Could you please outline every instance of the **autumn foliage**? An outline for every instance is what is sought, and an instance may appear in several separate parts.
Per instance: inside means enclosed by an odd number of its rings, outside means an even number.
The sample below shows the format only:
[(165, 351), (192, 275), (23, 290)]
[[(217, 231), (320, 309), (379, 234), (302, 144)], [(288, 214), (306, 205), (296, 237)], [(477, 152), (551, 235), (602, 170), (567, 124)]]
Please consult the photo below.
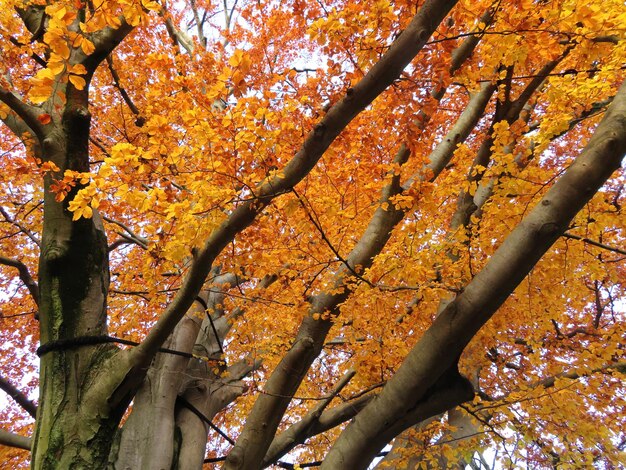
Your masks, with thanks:
[[(40, 402), (38, 348), (43, 343), (99, 334), (147, 345), (139, 358), (139, 347), (114, 342), (63, 347), (41, 356), (51, 361), (92, 350), (106, 358), (98, 370), (119, 370), (120, 381), (105, 392), (119, 400), (107, 416), (116, 428), (133, 419), (128, 403), (150, 380), (134, 382), (127, 377), (161, 377), (169, 348), (192, 353), (176, 371), (180, 382), (167, 411), (152, 410), (155, 420), (200, 420), (199, 415), (181, 416), (181, 398), (195, 405), (231, 442), (205, 422), (206, 443), (197, 444), (207, 469), (249, 440), (257, 417), (272, 412), (278, 435), (305, 418), (314, 431), (322, 414), (355, 403), (333, 426), (297, 436), (295, 451), (269, 458), (275, 430), (270, 428), (252, 466), (323, 461), (349, 421), (371, 403), (396, 373), (439, 317), (462, 301), (467, 286), (509, 255), (493, 256), (528, 215), (553, 203), (549, 192), (578, 157), (595, 149), (591, 136), (613, 116), (624, 125), (624, 64), (626, 60), (626, 9), (622, 0), (398, 1), (291, 0), (287, 1), (1, 0), (0, 153), (0, 388), (18, 387), (21, 398)], [(422, 416), (407, 409), (390, 436), (375, 436), (376, 445), (400, 435), (379, 465), (383, 468), (446, 468), (486, 453), (507, 467), (618, 468), (626, 464), (626, 352), (626, 241), (624, 172), (613, 170), (624, 155), (625, 130), (617, 128), (616, 147), (607, 147), (605, 184), (575, 187), (570, 194), (587, 198), (563, 225), (544, 223), (546, 253), (528, 251), (528, 275), (518, 269), (464, 331), (437, 341), (449, 341), (450, 357), (436, 356), (446, 366), (425, 368), (423, 398), (410, 409), (446, 396), (449, 382), (455, 396)], [(83, 240), (74, 230), (97, 230), (101, 223), (106, 237), (110, 277), (102, 267), (101, 318), (81, 331), (85, 301), (66, 314), (63, 293), (46, 295), (38, 285), (44, 263), (62, 263)], [(7, 395), (0, 411), (0, 429), (33, 438), (35, 419)], [(1, 446), (0, 459), (10, 468), (25, 468), (32, 458), (27, 450)], [(233, 390), (218, 406), (185, 379), (189, 375), (209, 388), (224, 383)], [(183, 469), (186, 449), (171, 432), (172, 453)], [(197, 325), (193, 339), (176, 339), (186, 321)], [(70, 256), (74, 267), (91, 255), (91, 247)], [(93, 282), (92, 265), (75, 275), (82, 282)], [(46, 284), (54, 290), (55, 268), (45, 268)], [(86, 369), (84, 381), (100, 384), (101, 376)], [(236, 451), (225, 468), (244, 468)], [(55, 151), (60, 133), (67, 137), (62, 152)], [(47, 327), (47, 320), (58, 307), (64, 312)]]

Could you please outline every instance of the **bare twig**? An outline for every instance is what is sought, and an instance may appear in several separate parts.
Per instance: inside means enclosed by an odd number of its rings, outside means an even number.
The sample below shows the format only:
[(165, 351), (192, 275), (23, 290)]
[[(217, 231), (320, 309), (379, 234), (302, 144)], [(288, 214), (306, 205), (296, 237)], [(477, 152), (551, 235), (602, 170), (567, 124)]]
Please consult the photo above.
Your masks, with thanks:
[(562, 236), (566, 238), (582, 241), (585, 243), (595, 246), (599, 248), (624, 255), (626, 255), (626, 250), (619, 248), (610, 246), (587, 238), (572, 234), (566, 231)]

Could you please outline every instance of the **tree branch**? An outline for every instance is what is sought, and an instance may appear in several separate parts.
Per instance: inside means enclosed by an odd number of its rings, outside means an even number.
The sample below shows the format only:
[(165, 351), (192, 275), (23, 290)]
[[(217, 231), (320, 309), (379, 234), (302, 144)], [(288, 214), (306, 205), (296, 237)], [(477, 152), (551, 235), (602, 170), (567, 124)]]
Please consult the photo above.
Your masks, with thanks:
[(125, 234), (118, 232), (116, 232), (130, 243), (133, 243), (138, 245), (144, 249), (147, 249), (147, 245), (149, 241), (147, 238), (138, 235), (125, 224), (107, 217), (103, 216), (102, 218), (106, 221), (115, 225), (123, 229), (127, 233)]
[(167, 10), (164, 5), (159, 15), (164, 19), (166, 30), (172, 41), (174, 47), (178, 48), (178, 53), (180, 53), (180, 46), (182, 46), (189, 55), (192, 55), (194, 48), (192, 39), (184, 32), (175, 26)]
[(5, 117), (0, 120), (8, 127), (8, 128), (22, 143), (26, 144), (27, 140), (35, 137), (34, 133), (26, 124), (15, 112), (11, 110)]
[(0, 264), (1, 264), (13, 267), (17, 269), (21, 280), (27, 288), (31, 296), (37, 305), (39, 305), (39, 295), (38, 286), (32, 277), (26, 265), (20, 261), (2, 256), (0, 254)]
[(406, 421), (407, 412), (413, 404), (421, 403), (430, 396), (429, 390), (445, 370), (453, 364), (474, 335), (493, 315), (556, 240), (562, 235), (571, 221), (620, 165), (626, 149), (626, 83), (622, 85), (611, 106), (582, 153), (545, 195), (540, 202), (504, 241), (484, 267), (455, 299), (447, 305), (420, 339), (376, 400), (368, 405), (343, 432), (327, 456), (322, 468), (365, 468), (374, 456), (386, 443), (413, 423)]
[(308, 434), (314, 424), (318, 423), (321, 415), (326, 408), (357, 373), (353, 370), (349, 370), (333, 388), (330, 394), (314, 407), (297, 423), (291, 426), (274, 439), (271, 444), (263, 461), (263, 467), (268, 466), (275, 462), (296, 446), (305, 442), (308, 437), (313, 434)]
[(535, 91), (539, 89), (558, 64), (561, 63), (574, 48), (575, 44), (573, 45), (568, 45), (559, 57), (545, 64), (541, 69), (531, 80), (523, 90), (515, 101), (513, 101), (506, 115), (507, 122), (510, 124), (518, 119), (522, 110), (526, 105)]
[(38, 41), (42, 39), (45, 31), (45, 22), (46, 18), (45, 11), (45, 6), (32, 4), (25, 8), (16, 8), (16, 11), (22, 20), (27, 29), (32, 35), (30, 41), (33, 42)]
[[(125, 89), (121, 86), (119, 74), (118, 74), (113, 65), (113, 61), (111, 55), (106, 56), (106, 60), (109, 70), (114, 81), (114, 84), (120, 93), (124, 101), (128, 106), (131, 111), (135, 116), (139, 116), (140, 112), (139, 110), (130, 97)], [(141, 121), (138, 120), (136, 123)]]
[(0, 429), (0, 445), (4, 445), (10, 447), (18, 448), (30, 451), (32, 442), (31, 438), (26, 437), (16, 434)]
[(124, 18), (120, 18), (121, 25), (116, 29), (107, 27), (100, 31), (93, 33), (89, 38), (95, 46), (95, 51), (84, 59), (83, 64), (91, 75), (94, 72), (99, 64), (114, 50), (133, 29), (131, 25), (126, 22)]
[(147, 364), (187, 310), (200, 290), (215, 259), (234, 237), (252, 223), (260, 212), (277, 196), (289, 190), (306, 176), (343, 129), (368, 105), (390, 85), (424, 45), (438, 24), (456, 2), (456, 0), (435, 1), (431, 0), (424, 4), (414, 19), (381, 59), (354, 87), (346, 90), (346, 96), (335, 104), (308, 135), (302, 147), (282, 171), (264, 181), (258, 186), (255, 199), (244, 202), (233, 211), (225, 222), (213, 232), (203, 247), (197, 251), (186, 279), (177, 295), (160, 317), (140, 347), (134, 350), (136, 364)]
[(26, 411), (28, 412), (28, 414), (34, 418), (36, 417), (37, 406), (30, 400), (26, 396), (7, 380), (4, 377), (0, 376), (0, 388), (4, 391)]
[(5, 219), (9, 223), (13, 225), (18, 228), (20, 232), (25, 234), (29, 239), (39, 247), (41, 247), (41, 243), (34, 233), (15, 220), (15, 218), (10, 215), (4, 208), (0, 206), (0, 213)]
[(553, 387), (557, 379), (563, 378), (566, 379), (576, 380), (582, 377), (586, 377), (595, 373), (616, 370), (623, 374), (626, 374), (626, 361), (618, 362), (620, 361), (607, 364), (601, 367), (595, 368), (587, 372), (579, 372), (575, 370), (560, 373), (550, 377), (548, 377), (534, 384), (530, 385), (531, 389), (540, 386), (544, 388), (549, 388)]
[(479, 42), (483, 37), (485, 32), (492, 24), (495, 16), (496, 8), (491, 7), (479, 18), (479, 24), (483, 23), (484, 25), (483, 29), (477, 34), (472, 34), (466, 37), (462, 43), (452, 52), (452, 58), (450, 68), (450, 76), (454, 75), (465, 61), (471, 56)]
[(590, 239), (566, 232), (562, 236), (566, 238), (582, 241), (589, 244), (606, 250), (624, 255), (626, 255), (626, 250), (619, 248), (610, 246)]
[[(600, 372), (617, 371), (626, 375), (626, 362), (621, 361), (611, 362), (602, 366), (586, 371), (579, 371), (575, 369), (563, 372), (553, 375), (532, 383), (526, 383), (523, 389), (531, 390), (540, 387), (547, 389), (552, 388), (555, 384), (557, 379), (563, 378), (565, 379), (576, 380), (580, 378), (589, 376)], [(507, 397), (511, 395), (513, 390), (504, 395), (496, 397), (489, 395), (484, 392), (480, 392), (480, 398), (484, 401), (493, 403), (486, 405), (478, 406), (472, 409), (473, 412), (478, 412), (493, 409), (517, 403), (521, 400), (507, 400)], [(524, 397), (523, 402), (529, 399)], [(516, 389), (518, 392), (520, 389)]]
[(494, 84), (482, 84), (479, 92), (475, 93), (455, 123), (450, 129), (446, 135), (429, 155), (429, 163), (418, 173), (414, 175), (403, 185), (404, 189), (408, 189), (416, 180), (423, 182), (428, 181), (432, 183), (450, 162), (458, 145), (464, 142), (479, 122), (496, 88)]
[(1, 86), (0, 87), (0, 100), (15, 112), (35, 135), (35, 136), (41, 140), (45, 137), (45, 131), (44, 127), (37, 118), (41, 113), (39, 108), (26, 104), (19, 96)]

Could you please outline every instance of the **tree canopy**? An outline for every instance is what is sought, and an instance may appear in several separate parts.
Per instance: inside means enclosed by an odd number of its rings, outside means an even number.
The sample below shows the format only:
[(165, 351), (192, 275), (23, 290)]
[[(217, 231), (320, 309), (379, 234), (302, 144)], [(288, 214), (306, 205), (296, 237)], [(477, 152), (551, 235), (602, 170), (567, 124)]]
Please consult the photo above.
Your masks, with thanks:
[(0, 458), (15, 468), (56, 469), (79, 468), (281, 468), (364, 469), (376, 461), (377, 468), (519, 467), (548, 468), (617, 468), (626, 464), (626, 349), (626, 271), (625, 176), (620, 166), (626, 150), (626, 8), (622, 0), (251, 1), (247, 0), (0, 0), (0, 310), (0, 387), (7, 395), (0, 412)]

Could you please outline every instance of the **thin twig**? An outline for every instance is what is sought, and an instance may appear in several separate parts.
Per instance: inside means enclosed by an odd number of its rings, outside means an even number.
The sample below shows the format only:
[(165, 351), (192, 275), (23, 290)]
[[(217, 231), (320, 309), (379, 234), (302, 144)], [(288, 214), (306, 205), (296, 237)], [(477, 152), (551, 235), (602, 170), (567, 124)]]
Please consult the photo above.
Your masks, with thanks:
[(565, 232), (562, 236), (566, 238), (582, 241), (589, 244), (606, 250), (624, 255), (626, 255), (626, 250), (619, 248), (610, 246), (590, 239), (569, 233), (570, 232)]

